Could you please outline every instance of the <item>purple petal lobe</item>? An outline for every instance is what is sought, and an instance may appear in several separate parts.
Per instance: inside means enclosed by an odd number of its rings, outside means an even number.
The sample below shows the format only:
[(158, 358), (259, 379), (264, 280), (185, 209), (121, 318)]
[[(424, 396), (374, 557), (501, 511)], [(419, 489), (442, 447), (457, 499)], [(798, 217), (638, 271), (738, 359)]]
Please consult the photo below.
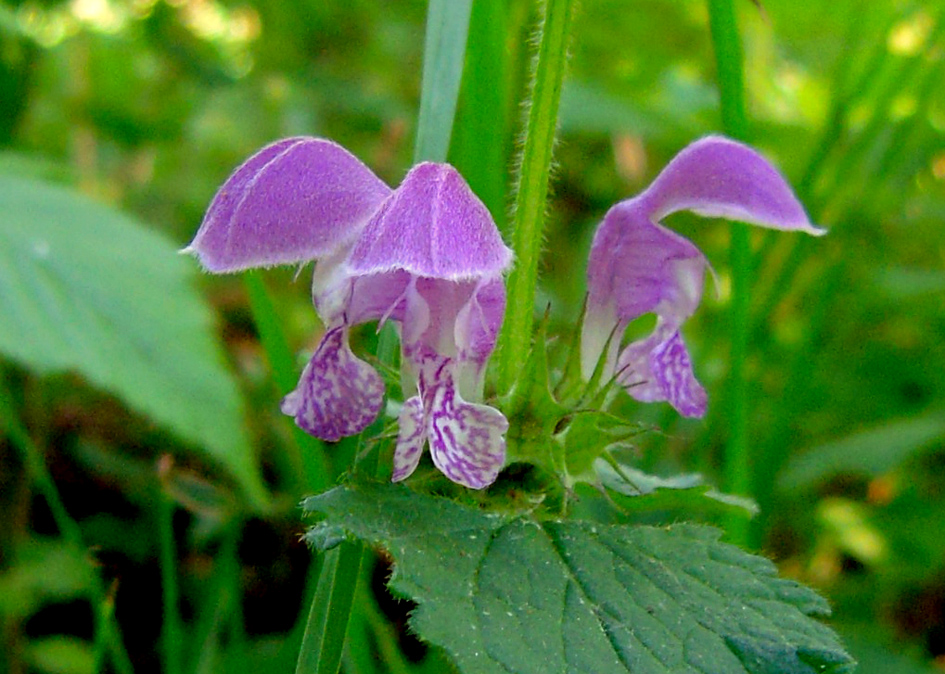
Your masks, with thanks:
[(667, 401), (678, 411), (686, 417), (704, 417), (707, 405), (707, 394), (693, 374), (690, 357), (678, 330), (658, 327), (652, 335), (627, 346), (620, 355), (618, 363), (618, 380), (632, 397), (643, 402)]
[(324, 440), (334, 442), (343, 437), (359, 433), (377, 417), (383, 402), (384, 384), (377, 372), (368, 364), (354, 356), (348, 344), (347, 326), (339, 326), (326, 332), (312, 358), (304, 370), (297, 387), (282, 400), (281, 411), (295, 418), (296, 424), (308, 433)]
[(390, 191), (364, 164), (342, 147), (330, 141), (306, 136), (281, 140), (262, 149), (237, 168), (216, 194), (193, 241), (184, 251), (196, 254), (206, 269), (215, 272), (231, 272), (253, 267), (298, 263), (329, 255), (354, 239)]
[(396, 482), (404, 480), (412, 474), (419, 463), (426, 440), (423, 409), (422, 401), (418, 395), (406, 400), (398, 419), (399, 429), (393, 460), (393, 470), (392, 481)]
[(594, 238), (588, 264), (589, 308), (610, 298), (615, 302), (617, 315), (624, 320), (631, 320), (646, 313), (655, 312), (660, 305), (678, 307), (678, 314), (687, 317), (693, 313), (701, 298), (706, 261), (698, 248), (687, 239), (649, 220), (641, 211), (642, 204), (635, 200), (628, 200), (617, 205), (609, 211)]
[(454, 370), (455, 381), (461, 395), (470, 400), (480, 400), (482, 396), (486, 363), (495, 347), (505, 310), (505, 289), (502, 278), (479, 282), (467, 301), (457, 313), (453, 332), (453, 336), (456, 347), (456, 366)]
[(508, 422), (501, 412), (486, 405), (467, 403), (461, 398), (456, 390), (451, 377), (446, 376), (429, 392), (429, 410), (427, 414), (427, 430), (433, 462), (451, 481), (475, 489), (483, 489), (494, 482), (504, 463), (505, 457), (505, 445), (504, 434), (508, 429)]
[(479, 283), (463, 307), (458, 311), (454, 330), (458, 353), (458, 360), (473, 362), (482, 367), (494, 349), (504, 316), (505, 308), (505, 287), (501, 278)]
[(352, 251), (348, 264), (353, 273), (364, 274), (384, 272), (400, 269), (419, 276), (453, 281), (497, 277), (511, 262), (512, 252), (504, 245), (489, 211), (473, 193), (457, 171), (447, 164), (422, 163), (412, 169), (398, 188), (373, 216)]
[(679, 153), (665, 168), (640, 198), (646, 200), (648, 213), (656, 221), (668, 214), (681, 210), (690, 210), (707, 217), (723, 217), (781, 230), (797, 230), (820, 236), (826, 231), (811, 224), (802, 206), (783, 177), (765, 158), (749, 147), (723, 137), (709, 136), (693, 143)]
[(375, 320), (392, 320), (399, 323), (403, 322), (407, 296), (412, 280), (408, 273), (397, 271), (386, 274), (377, 274), (354, 277), (351, 291), (345, 310), (349, 323), (359, 324)]
[(631, 321), (647, 313), (655, 313), (677, 327), (693, 313), (701, 300), (707, 263), (701, 252), (687, 239), (649, 220), (643, 211), (643, 205), (639, 200), (631, 199), (612, 207), (594, 237), (588, 265), (588, 295), (587, 310), (582, 337), (582, 373), (589, 378), (608, 339), (614, 334), (610, 362), (611, 366), (623, 328)]

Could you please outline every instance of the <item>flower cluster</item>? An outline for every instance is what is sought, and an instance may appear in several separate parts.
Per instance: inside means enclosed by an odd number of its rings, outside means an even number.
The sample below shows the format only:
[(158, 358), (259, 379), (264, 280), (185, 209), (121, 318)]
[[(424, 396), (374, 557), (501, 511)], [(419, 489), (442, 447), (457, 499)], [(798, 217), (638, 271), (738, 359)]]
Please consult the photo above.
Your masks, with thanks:
[(208, 271), (221, 272), (317, 260), (312, 288), (314, 306), (327, 328), (297, 386), (282, 402), (282, 409), (310, 434), (331, 442), (364, 430), (377, 416), (384, 401), (384, 384), (374, 368), (353, 354), (348, 342), (351, 327), (371, 321), (392, 321), (401, 333), (404, 393), (411, 396), (403, 403), (394, 460), (393, 480), (406, 479), (416, 467), (427, 443), (435, 465), (454, 482), (479, 489), (493, 483), (504, 462), (506, 419), (498, 410), (480, 403), (485, 365), (494, 347), (506, 304), (502, 274), (511, 262), (511, 252), (504, 244), (488, 211), (452, 166), (425, 162), (414, 167), (396, 190), (391, 190), (360, 161), (337, 144), (322, 139), (302, 137), (282, 140), (264, 148), (238, 168), (216, 194), (188, 251), (195, 253)]
[[(297, 386), (282, 402), (282, 410), (310, 434), (331, 442), (362, 431), (378, 416), (384, 399), (384, 383), (373, 367), (353, 354), (348, 342), (351, 327), (371, 321), (394, 322), (401, 337), (404, 396), (394, 457), (393, 480), (403, 480), (414, 471), (427, 444), (434, 464), (452, 481), (476, 489), (491, 485), (504, 463), (507, 420), (501, 412), (482, 403), (484, 369), (495, 344), (506, 306), (503, 276), (513, 254), (504, 244), (488, 211), (451, 165), (419, 163), (393, 191), (347, 150), (327, 140), (299, 136), (268, 145), (241, 165), (217, 192), (188, 251), (195, 254), (207, 270), (218, 273), (316, 260), (312, 287), (313, 303), (326, 329)], [(706, 137), (683, 149), (645, 191), (612, 207), (595, 233), (588, 268), (588, 299), (580, 352), (583, 376), (589, 380), (603, 358), (605, 372), (641, 402), (667, 401), (683, 415), (697, 417), (705, 414), (708, 397), (696, 378), (679, 329), (701, 302), (707, 261), (695, 245), (658, 223), (664, 216), (679, 210), (739, 220), (771, 228), (820, 235), (780, 174), (754, 150), (725, 138)], [(631, 321), (650, 312), (658, 317), (651, 335), (621, 348), (620, 336)]]

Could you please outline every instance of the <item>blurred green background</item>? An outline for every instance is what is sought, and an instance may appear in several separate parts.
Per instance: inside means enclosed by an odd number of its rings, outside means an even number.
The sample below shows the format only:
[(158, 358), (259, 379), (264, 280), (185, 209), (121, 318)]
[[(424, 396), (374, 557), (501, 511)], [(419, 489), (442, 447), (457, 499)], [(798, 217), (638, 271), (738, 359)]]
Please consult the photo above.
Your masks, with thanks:
[[(945, 670), (945, 243), (945, 6), (936, 0), (739, 3), (752, 142), (783, 169), (815, 222), (831, 229), (823, 239), (754, 232), (753, 328), (749, 360), (753, 496), (763, 509), (752, 525), (753, 546), (777, 561), (783, 573), (819, 588), (835, 606), (833, 621), (867, 674)], [(269, 508), (254, 507), (238, 487), (227, 458), (168, 428), (83, 372), (38, 372), (14, 352), (0, 354), (5, 414), (18, 418), (49, 471), (88, 554), (65, 541), (58, 517), (32, 481), (11, 421), (0, 446), (0, 672), (92, 672), (103, 649), (93, 625), (113, 611), (134, 672), (170, 671), (161, 639), (180, 640), (184, 672), (293, 671), (313, 575), (296, 504), (313, 486), (300, 469), (299, 441), (278, 411), (278, 398), (241, 279), (188, 276), (214, 308), (212, 328), (237, 383), (244, 430), (274, 500)], [(187, 245), (217, 187), (237, 164), (266, 142), (297, 133), (328, 137), (346, 146), (393, 185), (409, 168), (418, 104), (426, 4), (418, 0), (367, 1), (5, 0), (0, 5), (0, 175), (58, 184), (129, 214), (176, 247)], [(582, 0), (573, 28), (572, 55), (561, 107), (561, 126), (539, 302), (560, 326), (574, 321), (580, 311), (585, 260), (594, 227), (611, 204), (642, 189), (668, 159), (692, 139), (720, 128), (706, 5), (702, 0)], [(494, 62), (471, 50), (467, 65), (494, 74), (493, 91), (463, 89), (452, 149), (469, 180), (504, 228), (535, 7), (525, 0), (475, 0), (470, 44), (505, 35)], [(706, 420), (681, 420), (668, 406), (621, 403), (624, 413), (662, 430), (638, 441), (640, 463), (653, 471), (700, 470), (716, 482), (726, 438), (728, 227), (678, 214), (669, 223), (705, 249), (719, 280), (686, 330), (698, 373), (711, 397)], [(409, 607), (382, 590), (388, 567), (382, 558), (365, 571), (370, 590), (360, 599), (345, 667), (348, 672), (449, 671), (444, 657), (411, 638), (403, 625)], [(312, 347), (319, 331), (304, 272), (295, 283), (292, 269), (261, 274), (291, 346), (299, 354)], [(504, 177), (476, 173), (476, 153), (506, 156)], [(177, 582), (180, 620), (162, 620), (168, 574)], [(327, 476), (346, 469), (353, 447), (330, 449)]]

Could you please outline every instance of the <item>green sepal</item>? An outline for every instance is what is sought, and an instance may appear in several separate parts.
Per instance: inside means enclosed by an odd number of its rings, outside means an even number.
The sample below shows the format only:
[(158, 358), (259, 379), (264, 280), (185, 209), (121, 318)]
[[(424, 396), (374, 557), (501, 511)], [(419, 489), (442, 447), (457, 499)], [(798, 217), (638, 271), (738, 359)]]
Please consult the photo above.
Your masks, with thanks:
[(614, 389), (614, 379), (604, 381), (606, 354), (614, 334), (610, 337), (589, 382), (582, 381), (580, 370), (580, 336), (575, 337), (570, 344), (567, 365), (553, 392), (551, 383), (552, 375), (547, 356), (547, 336), (548, 316), (547, 311), (536, 332), (529, 356), (511, 390), (499, 403), (510, 424), (507, 440), (508, 461), (530, 463), (552, 472), (567, 489), (582, 481), (597, 485), (599, 481), (592, 468), (595, 461), (611, 446), (625, 442), (642, 431), (640, 426), (606, 411)]
[(642, 426), (605, 411), (609, 389), (601, 389), (584, 410), (578, 410), (571, 414), (569, 421), (555, 436), (555, 442), (561, 446), (565, 459), (569, 485), (579, 481), (594, 483), (598, 481), (593, 467), (596, 460), (604, 454), (611, 446), (623, 444), (644, 431)]
[(599, 398), (602, 391), (609, 391), (615, 382), (615, 375), (605, 380), (607, 361), (614, 339), (620, 340), (622, 335), (618, 333), (619, 324), (612, 329), (599, 356), (589, 380), (585, 382), (581, 368), (583, 325), (586, 315), (586, 298), (577, 324), (582, 328), (574, 331), (569, 348), (568, 358), (561, 378), (555, 387), (554, 393), (558, 400), (570, 408), (585, 407), (591, 406), (590, 398)]
[(623, 511), (635, 513), (663, 511), (685, 511), (708, 515), (756, 515), (760, 509), (752, 499), (723, 493), (706, 483), (702, 475), (697, 473), (687, 473), (664, 477), (649, 474), (617, 461), (610, 452), (605, 452), (594, 464), (594, 471), (599, 479), (598, 486), (606, 490), (608, 498)]
[(561, 377), (555, 386), (553, 392), (556, 399), (563, 402), (576, 401), (586, 392), (586, 387), (582, 377), (581, 368), (581, 341), (586, 311), (587, 298), (586, 294), (576, 324), (580, 328), (571, 331), (571, 338), (568, 347), (567, 359)]
[(508, 394), (501, 399), (499, 405), (510, 424), (506, 439), (508, 462), (522, 461), (540, 466), (556, 474), (563, 474), (565, 467), (559, 446), (552, 439), (560, 420), (567, 416), (568, 410), (556, 401), (551, 391), (549, 368), (546, 348), (548, 312), (538, 326), (529, 356)]

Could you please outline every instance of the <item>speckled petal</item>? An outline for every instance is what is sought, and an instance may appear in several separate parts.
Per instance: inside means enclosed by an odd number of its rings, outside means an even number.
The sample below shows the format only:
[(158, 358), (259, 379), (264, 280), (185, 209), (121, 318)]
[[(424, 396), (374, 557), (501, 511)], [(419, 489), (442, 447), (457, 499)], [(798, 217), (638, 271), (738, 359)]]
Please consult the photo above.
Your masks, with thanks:
[(396, 482), (404, 480), (414, 472), (419, 463), (426, 440), (423, 409), (422, 401), (419, 396), (414, 396), (405, 401), (398, 419), (399, 429), (393, 460), (393, 470), (392, 481)]
[(813, 235), (822, 235), (826, 231), (811, 224), (802, 206), (781, 174), (761, 155), (750, 147), (720, 136), (709, 136), (694, 142), (677, 154), (641, 196), (646, 203), (645, 212), (656, 221), (668, 214), (682, 210), (690, 210), (707, 217), (723, 217), (775, 229), (803, 231)]
[(303, 372), (297, 388), (283, 399), (281, 407), (282, 412), (295, 418), (297, 425), (308, 433), (324, 440), (334, 442), (343, 437), (359, 433), (377, 417), (383, 403), (384, 389), (383, 381), (373, 367), (354, 356), (348, 344), (347, 326), (339, 326), (331, 329), (324, 335), (315, 353)]
[(508, 428), (508, 421), (500, 411), (486, 405), (467, 403), (459, 395), (450, 377), (446, 377), (430, 391), (429, 411), (427, 415), (427, 432), (433, 461), (437, 468), (454, 482), (473, 489), (483, 489), (494, 482), (504, 463), (506, 449), (504, 435)]
[(707, 394), (694, 375), (689, 354), (678, 330), (657, 328), (653, 334), (626, 347), (620, 355), (618, 362), (618, 380), (632, 397), (643, 402), (667, 401), (678, 411), (686, 417), (704, 417), (707, 405)]
[(498, 277), (511, 263), (512, 253), (503, 243), (489, 211), (470, 189), (458, 172), (447, 164), (422, 163), (414, 167), (394, 193), (372, 217), (351, 253), (347, 263), (353, 274), (375, 274), (401, 269), (417, 276), (453, 281)]
[(360, 161), (341, 146), (327, 140), (308, 137), (283, 139), (262, 149), (237, 168), (217, 192), (192, 243), (183, 251), (195, 254), (206, 269), (213, 272), (232, 272), (248, 268), (297, 263), (329, 255), (353, 240), (391, 190)]

